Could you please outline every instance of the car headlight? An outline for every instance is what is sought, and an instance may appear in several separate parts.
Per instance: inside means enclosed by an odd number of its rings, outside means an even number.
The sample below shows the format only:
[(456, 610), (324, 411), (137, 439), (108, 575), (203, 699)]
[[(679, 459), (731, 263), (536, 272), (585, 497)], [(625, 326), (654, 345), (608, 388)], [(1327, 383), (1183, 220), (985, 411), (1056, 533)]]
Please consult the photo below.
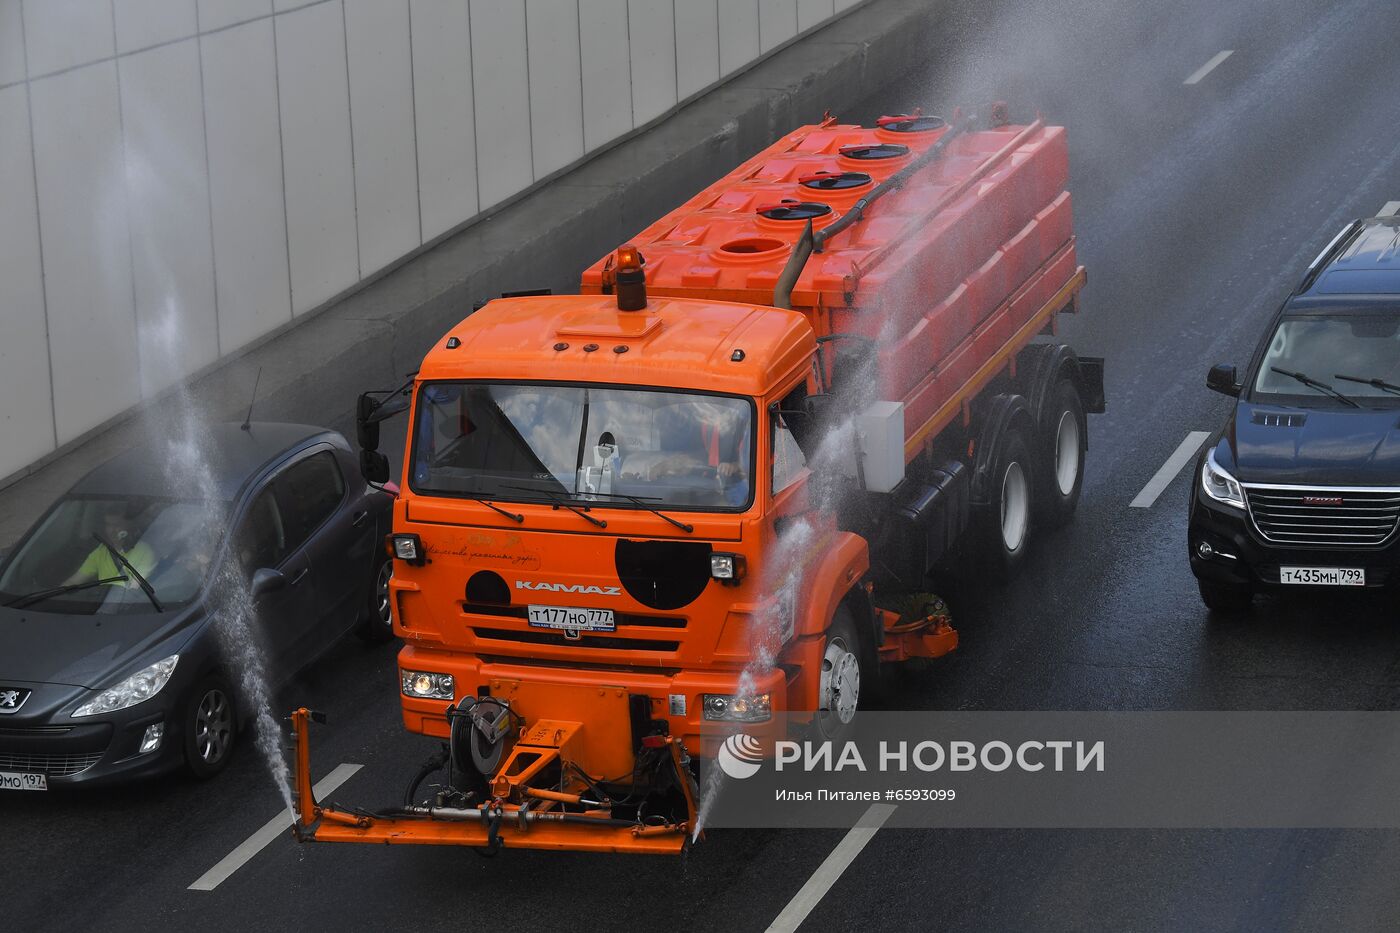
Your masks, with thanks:
[(403, 694), (410, 697), (440, 700), (454, 700), (455, 681), (453, 675), (431, 672), (405, 670), (401, 670), (401, 685)]
[(711, 577), (722, 582), (736, 584), (746, 576), (747, 567), (744, 555), (732, 553), (711, 553)]
[(1215, 459), (1215, 450), (1211, 449), (1207, 454), (1201, 473), (1201, 487), (1207, 497), (1224, 505), (1243, 510), (1245, 503), (1241, 486), (1233, 476), (1218, 465)]
[(154, 696), (169, 682), (180, 656), (172, 655), (130, 676), (111, 687), (106, 689), (76, 709), (71, 715), (76, 718), (108, 713), (134, 706)]
[(739, 695), (705, 694), (701, 696), (704, 720), (754, 723), (768, 721), (771, 717), (771, 694), (766, 693), (749, 696)]

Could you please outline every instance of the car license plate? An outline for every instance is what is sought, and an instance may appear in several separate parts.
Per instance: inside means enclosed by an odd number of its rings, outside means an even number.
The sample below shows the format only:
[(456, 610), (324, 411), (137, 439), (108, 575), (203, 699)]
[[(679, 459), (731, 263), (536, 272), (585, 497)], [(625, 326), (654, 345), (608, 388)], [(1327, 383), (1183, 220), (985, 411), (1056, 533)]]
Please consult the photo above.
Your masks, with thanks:
[(528, 618), (530, 626), (537, 627), (564, 630), (566, 634), (574, 635), (583, 631), (598, 631), (611, 632), (615, 630), (614, 615), (613, 610), (584, 608), (542, 606), (530, 605), (528, 609)]
[(1360, 568), (1291, 567), (1280, 567), (1280, 583), (1287, 584), (1317, 585), (1330, 586), (1365, 586), (1365, 570)]
[(0, 772), (0, 790), (24, 790), (47, 791), (47, 776), (42, 773), (28, 773)]

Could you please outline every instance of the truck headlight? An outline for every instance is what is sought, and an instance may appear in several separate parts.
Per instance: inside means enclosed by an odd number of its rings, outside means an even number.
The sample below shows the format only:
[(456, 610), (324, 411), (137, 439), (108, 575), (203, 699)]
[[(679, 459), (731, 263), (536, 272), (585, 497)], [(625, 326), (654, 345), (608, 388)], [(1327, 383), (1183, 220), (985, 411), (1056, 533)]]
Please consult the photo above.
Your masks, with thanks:
[(711, 569), (712, 578), (728, 583), (736, 583), (746, 575), (746, 562), (743, 555), (731, 553), (712, 553), (710, 557)]
[(1211, 449), (1207, 454), (1201, 473), (1201, 487), (1207, 497), (1224, 505), (1243, 510), (1246, 505), (1240, 485), (1232, 475), (1219, 466), (1215, 459), (1215, 450)]
[(169, 682), (180, 656), (172, 655), (128, 677), (79, 706), (71, 715), (76, 718), (108, 713), (131, 707), (154, 696)]
[(454, 700), (455, 681), (452, 674), (401, 670), (401, 690), (405, 696), (438, 700)]
[(741, 695), (705, 694), (701, 696), (704, 719), (710, 721), (720, 721), (754, 723), (768, 721), (771, 717), (771, 694), (765, 693), (757, 695)]

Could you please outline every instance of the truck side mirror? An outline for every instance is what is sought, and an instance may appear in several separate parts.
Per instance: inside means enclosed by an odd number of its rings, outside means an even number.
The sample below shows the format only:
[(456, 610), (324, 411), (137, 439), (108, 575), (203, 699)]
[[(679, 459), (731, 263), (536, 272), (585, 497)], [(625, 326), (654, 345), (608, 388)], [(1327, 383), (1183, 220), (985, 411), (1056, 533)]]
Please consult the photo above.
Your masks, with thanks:
[(256, 570), (252, 577), (249, 591), (251, 599), (255, 601), (269, 594), (285, 589), (287, 582), (285, 575), (277, 570), (263, 567)]
[(375, 450), (361, 449), (359, 457), (360, 471), (367, 482), (378, 485), (386, 483), (390, 477), (390, 469), (387, 457)]
[(1236, 367), (1232, 365), (1218, 364), (1210, 368), (1206, 381), (1207, 388), (1232, 397), (1239, 397), (1243, 387), (1238, 383)]
[(363, 393), (357, 398), (356, 417), (356, 432), (358, 445), (364, 451), (377, 451), (380, 443), (379, 422), (370, 420), (378, 406), (377, 401), (368, 393)]

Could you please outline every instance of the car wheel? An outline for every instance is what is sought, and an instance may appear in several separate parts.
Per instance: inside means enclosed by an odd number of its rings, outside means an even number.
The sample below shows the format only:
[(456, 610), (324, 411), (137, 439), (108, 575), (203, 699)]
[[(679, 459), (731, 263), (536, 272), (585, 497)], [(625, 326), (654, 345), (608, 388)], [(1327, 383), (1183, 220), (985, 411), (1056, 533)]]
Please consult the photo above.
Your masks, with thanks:
[(1071, 381), (1064, 379), (1056, 384), (1047, 402), (1040, 432), (1042, 454), (1037, 471), (1038, 476), (1037, 503), (1041, 515), (1049, 526), (1057, 527), (1069, 521), (1077, 507), (1082, 487), (1087, 433), (1085, 416), (1079, 394)]
[(1226, 614), (1242, 614), (1248, 612), (1252, 606), (1253, 592), (1247, 585), (1224, 583), (1205, 580), (1197, 580), (1202, 601), (1211, 612)]
[(813, 720), (818, 740), (842, 740), (850, 733), (861, 702), (862, 683), (873, 684), (874, 671), (868, 670), (865, 648), (848, 610), (843, 606), (838, 608), (829, 627), (821, 664), (818, 692), (818, 710)]
[(393, 570), (393, 561), (386, 559), (380, 563), (375, 572), (373, 586), (369, 594), (365, 617), (359, 629), (359, 633), (364, 640), (371, 643), (384, 643), (394, 638), (391, 594), (389, 584)]
[(222, 771), (227, 764), (236, 743), (237, 729), (236, 711), (232, 691), (221, 677), (211, 675), (200, 682), (188, 695), (183, 714), (184, 751), (187, 770), (197, 779), (207, 779)]

